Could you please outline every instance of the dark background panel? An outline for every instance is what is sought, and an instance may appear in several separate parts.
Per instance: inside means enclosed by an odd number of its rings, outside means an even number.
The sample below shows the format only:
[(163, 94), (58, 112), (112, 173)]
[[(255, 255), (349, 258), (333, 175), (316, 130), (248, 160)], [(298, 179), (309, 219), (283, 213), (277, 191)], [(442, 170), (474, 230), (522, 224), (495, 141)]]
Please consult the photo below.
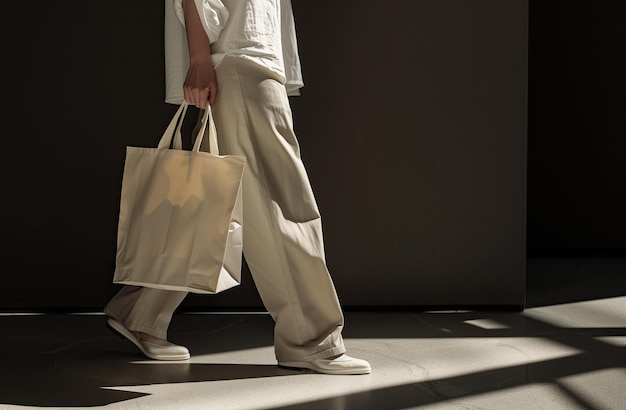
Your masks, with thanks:
[(626, 55), (623, 51), (626, 29), (621, 19), (621, 3), (609, 1), (562, 1), (530, 2), (528, 207), (528, 256), (546, 257), (607, 256), (626, 255), (626, 141), (625, 119), (626, 115)]
[[(330, 8), (328, 2), (296, 3), (305, 84), (302, 97), (293, 100), (297, 129), (324, 217), (329, 249), (328, 262), (346, 304), (358, 304), (363, 299), (384, 305), (455, 303), (507, 303), (523, 285), (523, 262), (526, 72), (526, 11), (524, 2), (431, 2), (399, 1), (384, 10), (375, 2), (343, 3)], [(319, 21), (325, 21), (323, 28), (315, 29)], [(318, 115), (306, 115), (305, 108)]]

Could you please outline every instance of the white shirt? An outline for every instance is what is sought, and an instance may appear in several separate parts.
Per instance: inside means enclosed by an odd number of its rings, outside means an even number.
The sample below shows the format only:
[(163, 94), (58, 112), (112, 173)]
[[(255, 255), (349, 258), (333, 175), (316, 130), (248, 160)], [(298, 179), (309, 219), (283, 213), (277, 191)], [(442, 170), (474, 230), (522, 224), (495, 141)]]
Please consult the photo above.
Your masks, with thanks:
[[(213, 64), (216, 68), (225, 55), (250, 59), (277, 74), (284, 82), (288, 95), (300, 95), (300, 89), (303, 85), (291, 0), (194, 0), (204, 29), (210, 39)], [(166, 0), (165, 27), (165, 60), (166, 90), (165, 103), (180, 104), (183, 100), (183, 84), (189, 65), (182, 0)]]

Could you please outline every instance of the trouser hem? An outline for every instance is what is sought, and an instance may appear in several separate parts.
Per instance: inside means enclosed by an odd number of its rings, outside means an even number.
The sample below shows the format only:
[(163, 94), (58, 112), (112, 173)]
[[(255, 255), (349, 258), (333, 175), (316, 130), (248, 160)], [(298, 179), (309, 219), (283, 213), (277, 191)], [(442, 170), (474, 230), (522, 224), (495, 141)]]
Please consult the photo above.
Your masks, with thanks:
[(279, 362), (287, 362), (306, 361), (310, 360), (323, 359), (334, 356), (340, 355), (346, 353), (346, 349), (344, 345), (323, 350), (306, 356), (296, 357), (282, 357), (278, 354), (277, 357)]
[(162, 330), (149, 325), (140, 324), (122, 321), (118, 319), (105, 310), (105, 314), (119, 322), (127, 329), (134, 332), (142, 332), (150, 335), (157, 338), (167, 340), (167, 331)]

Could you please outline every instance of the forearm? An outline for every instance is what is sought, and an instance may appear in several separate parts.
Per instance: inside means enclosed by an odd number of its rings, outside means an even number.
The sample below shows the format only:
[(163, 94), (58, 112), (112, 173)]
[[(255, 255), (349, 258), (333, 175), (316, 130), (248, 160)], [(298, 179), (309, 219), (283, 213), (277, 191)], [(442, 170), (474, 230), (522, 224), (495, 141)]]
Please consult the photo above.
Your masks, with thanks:
[(184, 14), (188, 48), (191, 63), (202, 62), (210, 60), (211, 51), (210, 46), (211, 42), (207, 34), (204, 29), (197, 10), (194, 0), (182, 0), (182, 3)]

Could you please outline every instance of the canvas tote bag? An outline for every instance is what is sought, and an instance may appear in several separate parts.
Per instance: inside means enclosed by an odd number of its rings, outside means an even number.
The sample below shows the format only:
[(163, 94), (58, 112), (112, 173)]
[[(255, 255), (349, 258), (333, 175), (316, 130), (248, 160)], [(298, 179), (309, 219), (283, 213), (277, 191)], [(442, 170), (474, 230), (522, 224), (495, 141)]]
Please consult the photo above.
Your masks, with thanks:
[[(123, 175), (118, 225), (116, 262), (113, 283), (205, 294), (214, 294), (241, 284), (242, 248), (242, 215), (241, 186), (246, 157), (230, 155), (219, 155), (216, 130), (209, 104), (203, 115), (200, 130), (191, 151), (182, 149), (181, 126), (189, 104), (183, 101), (155, 148), (127, 147)], [(209, 152), (199, 151), (208, 125)]]

